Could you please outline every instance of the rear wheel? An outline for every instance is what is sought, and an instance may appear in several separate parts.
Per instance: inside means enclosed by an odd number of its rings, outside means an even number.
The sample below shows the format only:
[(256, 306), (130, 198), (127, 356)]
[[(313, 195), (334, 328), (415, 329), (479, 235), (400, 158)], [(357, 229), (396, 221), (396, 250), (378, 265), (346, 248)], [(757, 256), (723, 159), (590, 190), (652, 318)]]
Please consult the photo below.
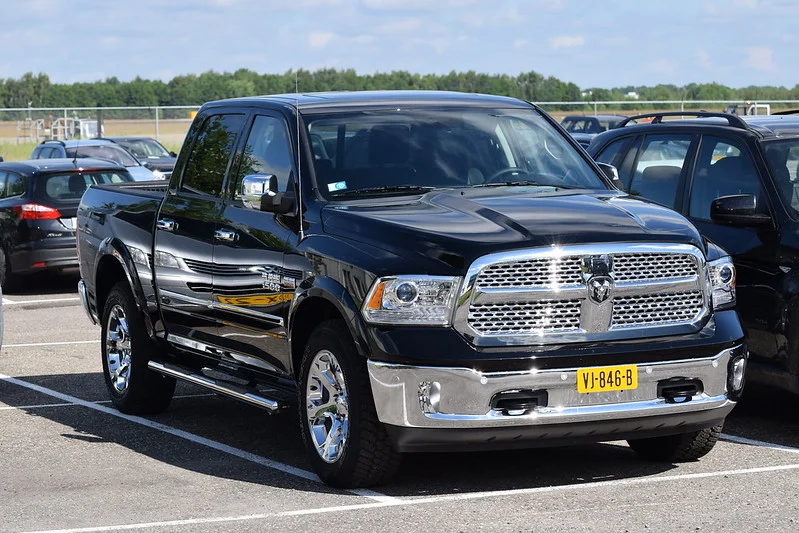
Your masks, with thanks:
[(3, 248), (0, 246), (0, 286), (5, 294), (17, 290), (20, 286), (20, 279), (19, 275), (14, 274), (11, 266), (10, 259)]
[(701, 458), (712, 450), (721, 435), (723, 425), (719, 425), (700, 430), (681, 434), (652, 438), (627, 440), (630, 447), (641, 457), (648, 460), (671, 463), (692, 461)]
[(159, 349), (148, 336), (130, 288), (125, 281), (116, 284), (109, 293), (102, 317), (102, 361), (106, 385), (114, 406), (122, 412), (130, 414), (153, 414), (163, 412), (171, 401), (175, 386), (175, 380), (152, 371), (147, 366), (148, 361)]
[(327, 484), (344, 488), (365, 487), (385, 483), (393, 476), (399, 467), (400, 455), (392, 449), (390, 440), (376, 413), (364, 360), (358, 355), (345, 323), (339, 320), (323, 322), (312, 334), (304, 353), (300, 370), (299, 404), (301, 432), (308, 458), (319, 477)]

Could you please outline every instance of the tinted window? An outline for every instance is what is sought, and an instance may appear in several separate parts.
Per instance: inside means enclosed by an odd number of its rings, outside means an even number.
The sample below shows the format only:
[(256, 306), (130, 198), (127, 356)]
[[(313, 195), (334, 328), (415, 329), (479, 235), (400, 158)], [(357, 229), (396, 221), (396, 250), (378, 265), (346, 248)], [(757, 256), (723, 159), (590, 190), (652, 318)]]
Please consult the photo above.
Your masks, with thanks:
[(426, 109), (380, 110), (358, 113), (306, 116), (319, 186), (325, 192), (351, 191), (360, 189), (409, 185), (419, 187), (466, 187), (525, 182), (548, 187), (606, 189), (605, 185), (574, 147), (536, 111), (478, 108), (474, 109)]
[(758, 204), (762, 212), (767, 212), (759, 178), (751, 158), (742, 145), (733, 140), (709, 136), (704, 136), (698, 153), (696, 167), (693, 178), (689, 206), (689, 217), (710, 221), (710, 206), (713, 200), (722, 196), (741, 194), (755, 194), (758, 198)]
[(289, 134), (284, 121), (275, 117), (259, 115), (255, 117), (252, 127), (248, 135), (234, 189), (236, 198), (240, 197), (239, 183), (244, 176), (252, 174), (271, 174), (277, 177), (280, 191), (285, 191), (293, 167), (291, 146), (289, 140)]
[(602, 150), (595, 159), (599, 162), (610, 164), (619, 167), (619, 155), (625, 151), (632, 138), (628, 137), (624, 137), (613, 141)]
[(133, 181), (128, 172), (114, 171), (96, 171), (94, 172), (54, 174), (36, 177), (35, 196), (38, 200), (50, 204), (57, 203), (76, 203), (91, 184), (109, 184)]
[(121, 144), (137, 157), (140, 158), (147, 158), (151, 157), (156, 158), (162, 158), (170, 157), (169, 152), (159, 143), (153, 139), (132, 139), (134, 140), (119, 141), (119, 144)]
[(3, 197), (12, 197), (21, 195), (25, 193), (25, 179), (20, 175), (13, 173), (8, 173), (5, 183), (4, 193)]
[(71, 158), (75, 157), (88, 158), (99, 158), (113, 161), (124, 166), (139, 166), (138, 161), (122, 148), (114, 145), (91, 145), (87, 146), (79, 146), (67, 149), (67, 156)]
[(237, 135), (242, 126), (244, 115), (238, 114), (227, 114), (225, 115), (214, 115), (207, 118), (201, 127), (188, 159), (183, 176), (182, 186), (184, 190), (216, 196), (220, 193), (228, 165), (235, 147), (235, 143)]
[(784, 205), (795, 214), (799, 214), (799, 139), (793, 139), (770, 141), (763, 143), (767, 162), (776, 186)]
[(7, 176), (7, 172), (0, 170), (0, 198), (1, 198), (5, 197), (5, 192)]
[(629, 187), (629, 194), (642, 197), (674, 209), (681, 175), (692, 139), (691, 135), (680, 135), (664, 134), (647, 136), (640, 151), (639, 157), (634, 169)]

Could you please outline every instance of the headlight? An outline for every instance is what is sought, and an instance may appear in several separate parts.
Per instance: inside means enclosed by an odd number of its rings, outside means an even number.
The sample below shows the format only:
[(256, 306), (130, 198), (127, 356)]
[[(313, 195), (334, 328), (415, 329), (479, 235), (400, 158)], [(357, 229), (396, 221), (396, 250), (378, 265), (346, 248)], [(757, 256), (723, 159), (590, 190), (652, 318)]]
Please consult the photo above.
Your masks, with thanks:
[(446, 326), (450, 324), (450, 319), (460, 281), (459, 277), (401, 275), (377, 279), (369, 292), (362, 309), (363, 315), (368, 322), (376, 324), (412, 324)]
[(133, 262), (145, 266), (150, 267), (147, 255), (144, 251), (138, 248), (132, 246), (128, 246)]
[(167, 252), (160, 251), (156, 251), (155, 256), (155, 266), (170, 268), (181, 268), (175, 256)]
[(708, 263), (710, 280), (712, 292), (712, 305), (715, 310), (719, 310), (729, 308), (734, 306), (736, 301), (736, 294), (735, 290), (736, 278), (735, 268), (730, 257), (727, 256)]

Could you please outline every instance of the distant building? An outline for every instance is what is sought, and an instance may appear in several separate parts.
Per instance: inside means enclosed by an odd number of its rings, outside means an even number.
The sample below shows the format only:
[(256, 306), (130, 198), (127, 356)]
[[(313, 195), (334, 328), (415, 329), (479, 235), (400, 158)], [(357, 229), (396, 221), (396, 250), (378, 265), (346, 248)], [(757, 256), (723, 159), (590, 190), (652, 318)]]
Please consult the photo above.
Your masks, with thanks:
[(625, 98), (638, 100), (637, 99), (639, 98), (639, 94), (635, 91), (630, 91), (625, 94)]

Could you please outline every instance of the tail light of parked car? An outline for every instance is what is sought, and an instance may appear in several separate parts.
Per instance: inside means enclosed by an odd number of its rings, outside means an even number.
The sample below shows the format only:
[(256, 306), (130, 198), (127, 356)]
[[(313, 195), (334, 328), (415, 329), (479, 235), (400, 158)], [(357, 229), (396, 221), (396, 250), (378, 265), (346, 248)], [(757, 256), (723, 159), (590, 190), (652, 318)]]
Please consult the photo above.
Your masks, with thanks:
[(21, 220), (36, 220), (57, 219), (61, 218), (61, 213), (56, 209), (39, 204), (33, 203), (20, 204), (22, 205), (13, 206), (13, 209), (17, 214)]

